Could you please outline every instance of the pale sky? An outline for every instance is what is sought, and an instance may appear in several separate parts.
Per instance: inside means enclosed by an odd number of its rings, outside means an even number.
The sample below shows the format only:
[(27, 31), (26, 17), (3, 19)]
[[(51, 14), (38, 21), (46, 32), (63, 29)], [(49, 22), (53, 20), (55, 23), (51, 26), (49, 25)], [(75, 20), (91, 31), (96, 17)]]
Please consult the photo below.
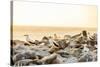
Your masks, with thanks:
[(13, 11), (14, 9), (13, 14), (14, 12), (13, 19), (13, 24), (16, 25), (26, 25), (41, 26), (50, 26), (65, 27), (97, 27), (97, 7), (95, 6), (79, 5), (68, 5), (62, 4), (42, 3), (26, 2), (15, 1), (14, 3), (14, 7)]

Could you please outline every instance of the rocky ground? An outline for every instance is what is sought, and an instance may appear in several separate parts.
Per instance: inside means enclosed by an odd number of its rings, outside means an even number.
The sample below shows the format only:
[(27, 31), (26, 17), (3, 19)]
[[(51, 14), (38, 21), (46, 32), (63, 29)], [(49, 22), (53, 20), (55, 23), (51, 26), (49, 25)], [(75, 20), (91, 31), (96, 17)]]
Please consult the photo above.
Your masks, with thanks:
[(86, 62), (92, 62), (97, 61), (97, 35), (96, 33), (92, 34), (86, 32), (88, 31), (83, 30), (85, 31), (80, 32), (80, 33), (73, 36), (69, 35), (64, 35), (64, 38), (60, 39), (55, 36), (55, 38), (45, 36), (40, 40), (42, 41), (37, 40), (33, 41), (28, 38), (28, 35), (23, 35), (27, 37), (26, 40), (26, 41), (15, 40), (11, 40), (11, 65), (18, 66), (28, 66), (35, 65), (52, 64), (58, 64), (69, 63)]

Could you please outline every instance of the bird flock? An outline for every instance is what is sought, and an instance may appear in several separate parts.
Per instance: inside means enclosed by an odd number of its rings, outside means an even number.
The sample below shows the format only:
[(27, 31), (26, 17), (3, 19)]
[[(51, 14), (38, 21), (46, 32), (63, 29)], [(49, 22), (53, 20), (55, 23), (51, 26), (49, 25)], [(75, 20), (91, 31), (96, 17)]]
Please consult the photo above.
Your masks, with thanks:
[(64, 37), (62, 38), (58, 38), (56, 34), (53, 35), (56, 37), (48, 36), (50, 37), (46, 36), (45, 36), (40, 40), (34, 40), (30, 39), (29, 35), (23, 35), (26, 37), (26, 41), (16, 40), (11, 40), (11, 65), (14, 66), (31, 66), (36, 65), (53, 64), (65, 64), (69, 63), (86, 62), (92, 62), (97, 61), (97, 35), (96, 33), (92, 34), (89, 33), (85, 30), (84, 30), (78, 34), (74, 35), (75, 36), (68, 35), (64, 35)]

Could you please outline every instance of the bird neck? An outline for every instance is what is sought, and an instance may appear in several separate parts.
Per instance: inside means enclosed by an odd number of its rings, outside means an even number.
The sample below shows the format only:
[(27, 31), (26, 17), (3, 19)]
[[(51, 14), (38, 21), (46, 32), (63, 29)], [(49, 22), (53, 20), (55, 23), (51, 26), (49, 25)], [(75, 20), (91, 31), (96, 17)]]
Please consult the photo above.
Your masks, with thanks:
[(29, 36), (26, 36), (26, 40), (28, 41), (29, 40)]

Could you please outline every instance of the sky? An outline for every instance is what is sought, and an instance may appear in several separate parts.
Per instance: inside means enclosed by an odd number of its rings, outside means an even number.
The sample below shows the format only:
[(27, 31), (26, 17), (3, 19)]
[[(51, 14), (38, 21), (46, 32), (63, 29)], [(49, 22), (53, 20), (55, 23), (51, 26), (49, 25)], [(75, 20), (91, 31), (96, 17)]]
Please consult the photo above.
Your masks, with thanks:
[(59, 4), (49, 3), (29, 2), (14, 1), (13, 16), (13, 24), (16, 25), (24, 25), (39, 26), (46, 26), (61, 27), (95, 27), (93, 28), (97, 27), (97, 7), (93, 5), (92, 6), (88, 5), (80, 5), (64, 4)]

